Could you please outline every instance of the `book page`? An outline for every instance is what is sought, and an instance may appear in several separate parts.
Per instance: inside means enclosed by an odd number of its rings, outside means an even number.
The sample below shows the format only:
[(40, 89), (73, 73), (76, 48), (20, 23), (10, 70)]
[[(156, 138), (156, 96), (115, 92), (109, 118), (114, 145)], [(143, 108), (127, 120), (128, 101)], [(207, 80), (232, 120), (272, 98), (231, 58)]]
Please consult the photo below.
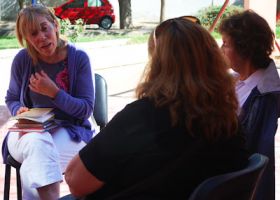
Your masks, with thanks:
[(52, 112), (53, 108), (33, 108), (28, 111), (22, 113), (13, 117), (11, 117), (11, 120), (16, 120), (25, 119), (37, 122), (42, 123), (54, 117), (54, 113)]

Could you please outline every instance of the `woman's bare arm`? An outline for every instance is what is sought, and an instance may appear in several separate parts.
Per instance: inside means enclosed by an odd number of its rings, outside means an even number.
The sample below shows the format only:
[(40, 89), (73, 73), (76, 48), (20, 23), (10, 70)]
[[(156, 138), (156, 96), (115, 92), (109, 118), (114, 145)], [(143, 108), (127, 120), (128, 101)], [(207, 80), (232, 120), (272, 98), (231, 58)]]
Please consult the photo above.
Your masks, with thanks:
[(93, 193), (101, 188), (104, 184), (105, 183), (99, 180), (87, 170), (80, 158), (77, 154), (69, 163), (65, 172), (65, 179), (69, 187), (71, 193), (76, 197), (82, 197), (87, 195), (88, 194)]

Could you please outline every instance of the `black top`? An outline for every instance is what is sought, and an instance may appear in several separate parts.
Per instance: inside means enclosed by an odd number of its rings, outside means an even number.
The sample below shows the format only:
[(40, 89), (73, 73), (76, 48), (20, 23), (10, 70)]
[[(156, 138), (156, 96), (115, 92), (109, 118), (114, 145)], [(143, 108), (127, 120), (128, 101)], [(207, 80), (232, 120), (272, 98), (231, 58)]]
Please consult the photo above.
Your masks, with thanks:
[(191, 137), (182, 126), (171, 127), (169, 113), (166, 108), (156, 108), (150, 100), (146, 99), (142, 99), (134, 102), (126, 106), (121, 112), (117, 113), (104, 129), (84, 148), (79, 153), (83, 163), (91, 173), (106, 184), (102, 188), (93, 194), (88, 196), (86, 199), (125, 199), (186, 199), (198, 184), (208, 177), (226, 172), (237, 170), (244, 167), (247, 163), (248, 157), (244, 147), (245, 146), (243, 137), (240, 133), (229, 139), (222, 139), (216, 142), (209, 142), (204, 139)]

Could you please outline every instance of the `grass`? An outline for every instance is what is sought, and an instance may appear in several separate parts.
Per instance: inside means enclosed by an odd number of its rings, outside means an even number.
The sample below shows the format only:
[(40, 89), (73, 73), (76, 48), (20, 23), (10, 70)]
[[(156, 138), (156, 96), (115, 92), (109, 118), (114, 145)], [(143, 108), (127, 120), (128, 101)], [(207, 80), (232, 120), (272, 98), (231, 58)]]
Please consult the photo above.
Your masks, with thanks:
[(16, 38), (11, 36), (3, 37), (1, 35), (0, 40), (0, 49), (7, 49), (18, 48), (20, 47), (18, 43)]
[(127, 39), (129, 44), (142, 43), (148, 42), (147, 41), (149, 34), (140, 34), (138, 35), (102, 35), (94, 36), (88, 37), (90, 36), (83, 37), (79, 37), (77, 41), (78, 42), (88, 42), (101, 41), (108, 40), (123, 39)]
[[(78, 37), (77, 42), (87, 42), (102, 41), (107, 40), (124, 39), (128, 39), (127, 44), (131, 44), (146, 43), (148, 39), (149, 35), (148, 33), (144, 34), (140, 33), (138, 34), (133, 34), (129, 35), (129, 34), (124, 35), (118, 34), (120, 35), (110, 35), (106, 34), (91, 36), (82, 36)], [(20, 48), (16, 38), (12, 36), (1, 36), (0, 39), (0, 50), (3, 49), (7, 49)], [(218, 39), (222, 38), (220, 34), (216, 32), (213, 32), (211, 33), (214, 38)], [(277, 26), (276, 29), (276, 38), (280, 38), (280, 26)]]
[[(128, 35), (105, 35), (90, 36), (78, 37), (77, 42), (87, 42), (102, 41), (107, 40), (124, 39), (128, 39), (127, 44), (131, 44), (146, 43), (148, 39), (149, 35), (148, 33), (146, 34)], [(3, 49), (11, 49), (20, 48), (16, 38), (12, 36), (1, 36), (0, 39), (0, 50)]]

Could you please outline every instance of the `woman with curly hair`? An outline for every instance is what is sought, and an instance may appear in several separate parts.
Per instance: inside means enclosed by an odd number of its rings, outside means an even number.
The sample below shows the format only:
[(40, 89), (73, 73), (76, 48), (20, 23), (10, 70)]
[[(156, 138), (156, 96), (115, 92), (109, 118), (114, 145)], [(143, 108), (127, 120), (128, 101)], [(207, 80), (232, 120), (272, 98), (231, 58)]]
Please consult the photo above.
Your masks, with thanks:
[(241, 13), (233, 15), (221, 22), (219, 29), (223, 40), (222, 50), (229, 62), (231, 68), (237, 73), (236, 79), (236, 91), (240, 107), (239, 112), (239, 117), (242, 125), (246, 133), (247, 145), (249, 149), (252, 153), (256, 152), (261, 153), (269, 157), (270, 161), (266, 169), (262, 183), (260, 187), (262, 191), (257, 194), (258, 199), (263, 199), (270, 200), (275, 199), (274, 163), (274, 137), (277, 127), (277, 120), (280, 115), (280, 79), (274, 62), (270, 57), (274, 47), (274, 34), (265, 19), (260, 16), (251, 10), (248, 10)]

